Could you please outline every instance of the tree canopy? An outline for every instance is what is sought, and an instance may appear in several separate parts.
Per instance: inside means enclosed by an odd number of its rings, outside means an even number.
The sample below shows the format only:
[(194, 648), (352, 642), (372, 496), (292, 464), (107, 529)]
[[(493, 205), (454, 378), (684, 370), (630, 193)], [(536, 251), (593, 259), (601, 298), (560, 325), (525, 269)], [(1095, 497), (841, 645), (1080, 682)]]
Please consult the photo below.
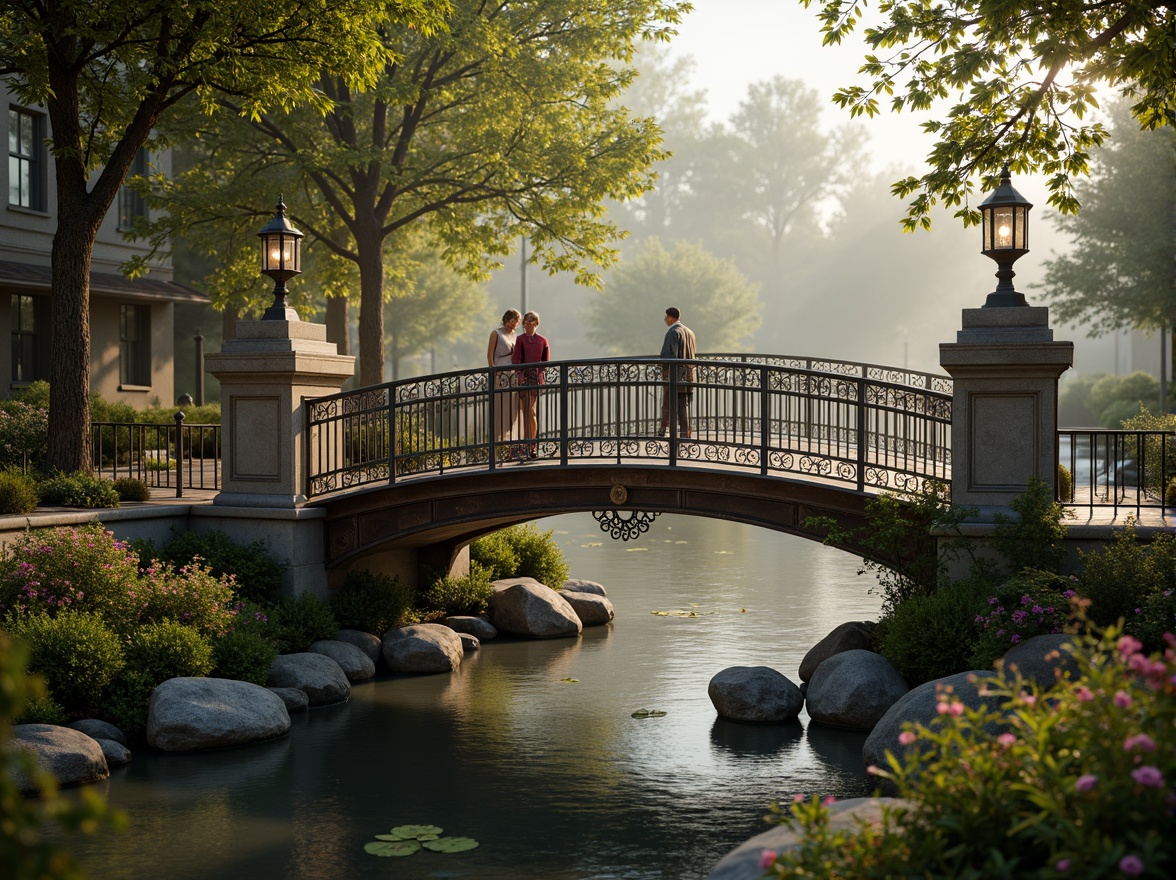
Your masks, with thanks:
[[(1121, 91), (1130, 98), (1132, 117), (1147, 130), (1176, 123), (1176, 78), (1173, 67), (1173, 38), (1176, 16), (1171, 0), (1066, 0), (1046, 5), (993, 0), (964, 0), (946, 5), (932, 0), (881, 0), (863, 35), (871, 50), (860, 69), (869, 82), (840, 89), (833, 99), (854, 114), (876, 115), (884, 101), (894, 110), (933, 110), (940, 118), (922, 124), (936, 138), (925, 174), (895, 181), (891, 191), (903, 198), (912, 196), (904, 223), (907, 228), (929, 227), (931, 207), (941, 200), (969, 225), (980, 217), (969, 201), (977, 174), (986, 189), (995, 187), (1000, 168), (1007, 162), (1015, 173), (1041, 172), (1048, 179), (1049, 203), (1064, 213), (1074, 213), (1080, 204), (1073, 179), (1087, 172), (1092, 150), (1106, 141), (1107, 131), (1089, 112), (1098, 106), (1099, 85)], [(817, 0), (825, 45), (840, 43), (864, 22), (867, 0)]]

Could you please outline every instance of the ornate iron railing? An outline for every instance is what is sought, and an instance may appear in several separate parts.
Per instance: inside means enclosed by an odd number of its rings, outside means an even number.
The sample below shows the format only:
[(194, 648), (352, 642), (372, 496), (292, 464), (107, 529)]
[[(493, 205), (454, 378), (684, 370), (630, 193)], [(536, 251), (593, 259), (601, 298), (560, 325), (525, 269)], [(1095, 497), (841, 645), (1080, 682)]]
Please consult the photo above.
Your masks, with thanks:
[(1139, 430), (1066, 429), (1058, 431), (1058, 464), (1067, 468), (1071, 476), (1071, 488), (1067, 493), (1059, 480), (1058, 501), (1073, 507), (1151, 508), (1175, 506), (1166, 502), (1170, 485), (1176, 483), (1176, 432)]
[(941, 374), (927, 373), (894, 367), (829, 359), (795, 356), (732, 353), (709, 353), (700, 355), (699, 359), (759, 364), (861, 377), (871, 380), (931, 390), (952, 394), (953, 382), (950, 377)]
[[(533, 453), (538, 464), (645, 464), (721, 468), (778, 477), (796, 476), (848, 485), (859, 490), (914, 490), (929, 480), (946, 481), (950, 478), (951, 393), (929, 387), (928, 375), (896, 371), (902, 382), (870, 378), (868, 366), (825, 361), (831, 370), (789, 365), (791, 359), (741, 355), (742, 360), (722, 360), (713, 355), (675, 365), (693, 369), (691, 380), (659, 358), (551, 362), (541, 366), (541, 383), (529, 387), (519, 368), (487, 368), (408, 379), (307, 401), (308, 497), (379, 483), (392, 483), (425, 475), (502, 467), (509, 458)], [(664, 397), (676, 400), (679, 393), (690, 393), (691, 436), (681, 436), (672, 417), (665, 437), (658, 437)], [(535, 394), (539, 435), (530, 439), (512, 416), (521, 397)]]
[(131, 477), (141, 480), (153, 489), (174, 489), (176, 498), (182, 497), (184, 489), (219, 489), (221, 468), (221, 426), (212, 424), (183, 424), (182, 412), (174, 424), (154, 424), (95, 422), (91, 424), (93, 468), (98, 477), (113, 479)]

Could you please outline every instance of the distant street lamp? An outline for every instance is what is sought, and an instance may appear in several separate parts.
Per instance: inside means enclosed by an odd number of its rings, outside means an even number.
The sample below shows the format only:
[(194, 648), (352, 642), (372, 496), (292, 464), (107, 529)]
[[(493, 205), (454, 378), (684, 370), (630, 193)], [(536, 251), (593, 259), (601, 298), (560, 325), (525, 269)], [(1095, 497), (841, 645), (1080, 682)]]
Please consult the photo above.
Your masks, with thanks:
[(277, 213), (267, 226), (258, 233), (261, 243), (261, 272), (274, 280), (273, 303), (262, 315), (262, 320), (297, 320), (297, 316), (289, 309), (285, 282), (301, 272), (300, 241), (304, 234), (291, 225), (285, 216), (285, 206), (281, 196), (276, 207)]
[(996, 275), (999, 281), (996, 290), (988, 295), (984, 308), (1012, 307), (1029, 305), (1023, 295), (1015, 290), (1012, 281), (1015, 274), (1012, 267), (1016, 260), (1028, 252), (1028, 213), (1032, 205), (1011, 186), (1009, 169), (1006, 164), (1002, 170), (1000, 186), (979, 206), (983, 220), (983, 238), (982, 253), (991, 258), (999, 265)]

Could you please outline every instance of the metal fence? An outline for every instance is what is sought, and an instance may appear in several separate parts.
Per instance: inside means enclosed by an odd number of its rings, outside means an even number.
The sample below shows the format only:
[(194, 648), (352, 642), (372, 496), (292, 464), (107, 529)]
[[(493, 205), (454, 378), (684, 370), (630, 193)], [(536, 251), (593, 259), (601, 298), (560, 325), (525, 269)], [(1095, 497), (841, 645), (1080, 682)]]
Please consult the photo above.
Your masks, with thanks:
[(98, 477), (113, 479), (124, 477), (139, 479), (152, 489), (174, 489), (176, 498), (183, 497), (184, 489), (219, 489), (221, 472), (221, 426), (210, 424), (183, 424), (182, 413), (177, 413), (175, 424), (153, 424), (92, 422), (92, 440), (93, 468)]
[[(746, 355), (744, 360), (722, 360), (712, 355), (688, 362), (653, 359), (618, 359), (552, 362), (524, 371), (517, 367), (489, 368), (408, 379), (307, 401), (308, 497), (371, 484), (470, 469), (494, 470), (519, 457), (542, 464), (655, 464), (722, 468), (773, 476), (798, 476), (876, 490), (914, 490), (929, 480), (950, 480), (951, 394), (927, 388), (927, 374), (897, 373), (916, 380), (911, 384), (869, 378), (867, 365), (851, 365), (837, 371), (786, 365), (785, 359)], [(680, 394), (690, 396), (691, 433), (681, 436), (673, 415)], [(533, 438), (514, 414), (533, 397), (539, 430)], [(665, 400), (671, 401), (665, 435), (660, 437)]]
[(1176, 432), (1142, 430), (1066, 429), (1058, 431), (1058, 464), (1067, 468), (1071, 476), (1071, 488), (1067, 493), (1059, 480), (1058, 500), (1067, 506), (1092, 508), (1101, 507), (1140, 509), (1166, 507), (1170, 486), (1176, 479)]

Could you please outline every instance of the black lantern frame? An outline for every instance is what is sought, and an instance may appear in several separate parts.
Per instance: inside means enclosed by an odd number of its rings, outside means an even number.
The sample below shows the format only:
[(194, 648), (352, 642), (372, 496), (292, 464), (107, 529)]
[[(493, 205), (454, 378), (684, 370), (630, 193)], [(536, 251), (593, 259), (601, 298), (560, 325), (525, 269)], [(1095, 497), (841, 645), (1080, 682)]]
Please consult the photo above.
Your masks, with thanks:
[(273, 304), (263, 313), (262, 320), (289, 320), (286, 282), (301, 273), (301, 240), (304, 234), (293, 226), (285, 216), (285, 205), (281, 196), (276, 206), (277, 214), (258, 234), (261, 244), (261, 273), (275, 280)]
[(983, 242), (981, 252), (995, 261), (998, 265), (996, 290), (988, 295), (984, 308), (1028, 306), (1024, 296), (1015, 290), (1012, 280), (1015, 275), (1012, 267), (1016, 260), (1028, 252), (1028, 215), (1032, 205), (1012, 187), (1009, 170), (1006, 164), (1002, 170), (1000, 185), (979, 207), (982, 215)]

